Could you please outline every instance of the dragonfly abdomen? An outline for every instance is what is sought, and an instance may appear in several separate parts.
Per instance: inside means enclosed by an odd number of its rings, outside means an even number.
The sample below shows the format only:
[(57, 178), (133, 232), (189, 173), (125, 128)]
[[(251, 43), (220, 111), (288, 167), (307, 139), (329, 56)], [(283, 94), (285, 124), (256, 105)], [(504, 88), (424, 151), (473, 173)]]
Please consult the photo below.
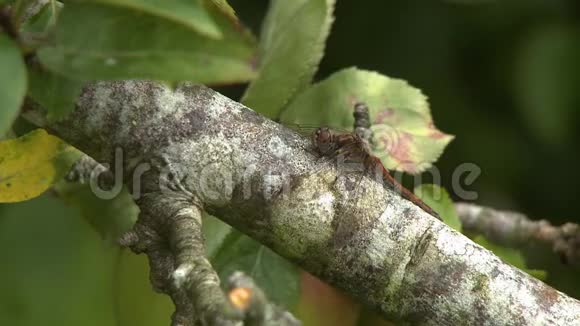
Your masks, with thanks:
[(405, 199), (410, 201), (414, 204), (422, 209), (429, 214), (440, 220), (442, 220), (438, 213), (436, 212), (419, 198), (393, 178), (389, 171), (383, 165), (379, 158), (370, 155), (370, 160), (375, 168), (376, 170), (381, 172), (382, 176), (383, 185), (389, 187), (394, 190), (398, 193)]

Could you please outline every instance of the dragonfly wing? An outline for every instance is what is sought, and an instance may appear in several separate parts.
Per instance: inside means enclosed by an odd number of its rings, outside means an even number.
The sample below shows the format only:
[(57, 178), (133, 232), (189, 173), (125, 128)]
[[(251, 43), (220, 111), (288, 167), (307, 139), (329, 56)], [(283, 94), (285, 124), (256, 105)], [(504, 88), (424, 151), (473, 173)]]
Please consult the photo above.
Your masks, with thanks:
[(311, 136), (315, 130), (319, 128), (319, 126), (311, 125), (307, 126), (307, 125), (298, 124), (286, 123), (282, 123), (282, 125), (290, 129), (303, 136), (307, 137), (311, 137)]
[(367, 191), (366, 187), (368, 184), (363, 171), (354, 173), (346, 173), (340, 176), (337, 185), (339, 191), (342, 195), (339, 200), (337, 212), (341, 212), (337, 217), (334, 241), (336, 247), (341, 247), (345, 246), (355, 239), (358, 239), (366, 234), (364, 231), (370, 228), (373, 221), (373, 217), (369, 216), (370, 211), (367, 206), (368, 202)]
[(348, 133), (353, 132), (344, 128), (331, 126), (318, 125), (314, 124), (290, 123), (283, 122), (282, 125), (304, 136), (310, 137), (316, 130), (322, 127), (327, 127), (334, 132), (339, 133)]

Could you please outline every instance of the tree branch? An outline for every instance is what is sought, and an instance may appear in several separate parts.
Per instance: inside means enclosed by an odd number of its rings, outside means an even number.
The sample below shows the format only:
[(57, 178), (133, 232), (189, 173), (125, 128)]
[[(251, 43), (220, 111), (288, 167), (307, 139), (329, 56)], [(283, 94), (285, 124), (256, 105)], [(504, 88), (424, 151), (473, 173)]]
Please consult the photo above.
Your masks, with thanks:
[(517, 212), (496, 210), (491, 208), (465, 203), (456, 203), (455, 207), (458, 214), (466, 231), (484, 235), (490, 240), (502, 245), (519, 248), (539, 245), (548, 247), (566, 263), (573, 265), (580, 265), (580, 227), (573, 223), (567, 223), (560, 226), (554, 226), (545, 220), (532, 221), (525, 215)]
[(244, 325), (249, 326), (264, 326), (268, 325), (277, 326), (298, 326), (302, 324), (288, 312), (269, 302), (262, 290), (257, 286), (251, 278), (241, 272), (234, 272), (230, 277), (228, 281), (228, 296), (230, 300), (244, 315)]
[[(128, 81), (93, 84), (85, 89), (76, 110), (65, 120), (48, 128), (100, 162), (114, 166), (116, 148), (122, 148), (124, 179), (131, 189), (142, 192), (138, 201), (142, 216), (149, 216), (149, 225), (166, 245), (170, 243), (171, 215), (189, 207), (200, 207), (269, 247), (313, 274), (379, 311), (388, 319), (405, 321), (415, 324), (471, 324), (514, 325), (539, 324), (580, 325), (580, 302), (565, 295), (503, 262), (491, 253), (445, 225), (394, 192), (367, 178), (361, 181), (365, 194), (354, 215), (347, 200), (354, 195), (351, 185), (354, 176), (338, 172), (333, 164), (318, 160), (308, 140), (229, 99), (203, 86), (181, 86), (173, 90), (151, 82)], [(346, 237), (336, 238), (336, 228), (344, 223), (361, 226)], [(139, 171), (139, 183), (135, 183), (135, 171)]]

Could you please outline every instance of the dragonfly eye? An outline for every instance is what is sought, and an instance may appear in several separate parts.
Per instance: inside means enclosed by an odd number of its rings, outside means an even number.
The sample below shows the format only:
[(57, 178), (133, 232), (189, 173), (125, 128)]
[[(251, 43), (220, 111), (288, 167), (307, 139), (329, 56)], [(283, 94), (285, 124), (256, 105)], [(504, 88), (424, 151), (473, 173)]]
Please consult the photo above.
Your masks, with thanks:
[(331, 141), (331, 137), (332, 138), (330, 130), (327, 128), (320, 128), (316, 130), (316, 134), (315, 134), (317, 142), (323, 142), (325, 143)]
[(331, 131), (327, 128), (319, 128), (315, 131), (314, 136), (314, 142), (317, 149), (321, 154), (327, 153), (333, 149), (332, 139), (333, 137)]

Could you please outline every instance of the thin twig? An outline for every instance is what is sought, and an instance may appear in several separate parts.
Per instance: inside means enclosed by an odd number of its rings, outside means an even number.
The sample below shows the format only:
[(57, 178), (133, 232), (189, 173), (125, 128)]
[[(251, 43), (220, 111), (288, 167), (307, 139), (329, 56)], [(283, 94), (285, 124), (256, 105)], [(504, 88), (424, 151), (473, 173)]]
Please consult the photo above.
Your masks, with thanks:
[(516, 212), (499, 210), (467, 203), (456, 203), (455, 207), (463, 226), (466, 231), (484, 235), (490, 240), (509, 247), (528, 247), (536, 245), (543, 245), (549, 247), (565, 263), (573, 265), (580, 265), (580, 228), (578, 224), (568, 223), (556, 227), (545, 220), (531, 220), (526, 215)]
[(299, 326), (301, 324), (292, 314), (270, 302), (267, 298), (264, 293), (255, 283), (250, 277), (241, 272), (234, 272), (230, 277), (228, 281), (228, 297), (231, 303), (244, 314), (244, 326)]

